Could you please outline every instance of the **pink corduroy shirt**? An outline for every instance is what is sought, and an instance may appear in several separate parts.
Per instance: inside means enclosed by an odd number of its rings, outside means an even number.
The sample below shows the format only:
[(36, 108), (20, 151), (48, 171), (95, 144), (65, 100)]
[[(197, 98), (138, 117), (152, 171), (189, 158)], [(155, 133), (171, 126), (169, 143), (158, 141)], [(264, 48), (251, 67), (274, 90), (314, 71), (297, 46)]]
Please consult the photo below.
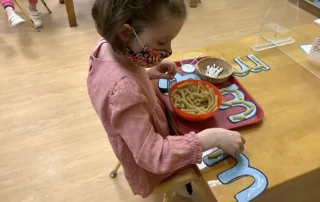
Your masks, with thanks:
[(155, 92), (146, 70), (132, 65), (132, 68), (125, 67), (116, 61), (106, 61), (97, 57), (98, 53), (102, 44), (107, 42), (104, 40), (99, 40), (90, 57), (90, 62), (89, 73), (87, 81), (89, 95), (95, 110), (100, 118), (116, 156), (122, 164), (126, 178), (132, 190), (133, 194), (145, 197), (149, 196), (156, 186), (175, 172), (189, 165), (194, 164), (201, 163), (202, 159), (202, 147), (196, 134), (192, 132), (183, 136), (170, 136), (168, 124), (161, 102), (158, 98)]

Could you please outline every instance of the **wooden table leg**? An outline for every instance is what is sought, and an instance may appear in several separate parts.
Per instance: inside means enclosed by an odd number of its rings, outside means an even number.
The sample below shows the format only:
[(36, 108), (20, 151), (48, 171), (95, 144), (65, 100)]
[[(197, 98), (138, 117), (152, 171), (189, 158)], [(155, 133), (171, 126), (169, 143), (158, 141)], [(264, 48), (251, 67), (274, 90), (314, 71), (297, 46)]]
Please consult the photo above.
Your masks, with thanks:
[[(77, 26), (77, 22), (74, 8), (73, 0), (64, 0), (64, 2), (66, 6), (67, 13), (69, 21), (70, 28), (71, 27), (75, 27)], [(61, 3), (61, 0), (60, 1)]]

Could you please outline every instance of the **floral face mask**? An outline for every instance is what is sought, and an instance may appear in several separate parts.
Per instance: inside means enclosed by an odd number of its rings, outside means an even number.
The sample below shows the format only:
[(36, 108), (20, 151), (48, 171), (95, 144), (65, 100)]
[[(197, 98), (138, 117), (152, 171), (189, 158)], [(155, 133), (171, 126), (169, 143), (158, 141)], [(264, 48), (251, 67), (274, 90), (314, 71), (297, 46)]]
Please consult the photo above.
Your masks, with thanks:
[(134, 53), (131, 49), (127, 48), (126, 55), (133, 63), (140, 67), (152, 67), (158, 65), (164, 59), (170, 56), (172, 53), (170, 52), (159, 50), (154, 49), (149, 46), (144, 46), (137, 35), (135, 31), (133, 29), (133, 32), (137, 38), (143, 49), (140, 53)]

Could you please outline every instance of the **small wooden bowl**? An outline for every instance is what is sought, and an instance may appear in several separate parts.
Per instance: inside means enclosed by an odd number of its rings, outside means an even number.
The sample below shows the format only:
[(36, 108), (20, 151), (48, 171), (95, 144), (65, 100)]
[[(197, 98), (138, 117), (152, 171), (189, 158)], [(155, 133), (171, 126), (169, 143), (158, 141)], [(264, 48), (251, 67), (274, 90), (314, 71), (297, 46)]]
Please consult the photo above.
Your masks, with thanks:
[[(232, 65), (228, 62), (222, 59), (218, 58), (204, 58), (197, 62), (196, 68), (202, 80), (209, 82), (213, 84), (219, 84), (225, 82), (233, 73), (233, 69)], [(224, 69), (223, 70), (219, 75), (218, 78), (213, 78), (206, 75), (207, 66), (209, 65), (213, 66), (214, 64), (219, 67)]]

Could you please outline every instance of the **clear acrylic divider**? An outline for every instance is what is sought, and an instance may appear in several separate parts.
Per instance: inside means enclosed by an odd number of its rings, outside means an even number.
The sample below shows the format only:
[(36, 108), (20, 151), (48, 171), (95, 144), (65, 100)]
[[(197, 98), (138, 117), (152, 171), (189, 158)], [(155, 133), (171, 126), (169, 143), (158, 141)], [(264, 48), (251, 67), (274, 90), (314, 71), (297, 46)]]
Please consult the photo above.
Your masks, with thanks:
[(299, 4), (299, 0), (291, 0), (291, 2), (287, 2), (289, 1), (287, 0), (286, 1), (284, 5), (278, 25), (278, 29), (276, 31), (276, 35), (274, 41), (275, 45), (277, 46), (281, 46), (289, 44), (296, 42), (295, 41), (292, 36), (298, 18), (299, 10), (298, 6)]
[(294, 43), (294, 38), (293, 40), (292, 35), (298, 16), (298, 6), (299, 0), (295, 0), (294, 5), (286, 0), (279, 0), (273, 2), (270, 6), (261, 24), (258, 34), (256, 42), (254, 45), (250, 46), (254, 51), (259, 51), (268, 49), (292, 43)]

